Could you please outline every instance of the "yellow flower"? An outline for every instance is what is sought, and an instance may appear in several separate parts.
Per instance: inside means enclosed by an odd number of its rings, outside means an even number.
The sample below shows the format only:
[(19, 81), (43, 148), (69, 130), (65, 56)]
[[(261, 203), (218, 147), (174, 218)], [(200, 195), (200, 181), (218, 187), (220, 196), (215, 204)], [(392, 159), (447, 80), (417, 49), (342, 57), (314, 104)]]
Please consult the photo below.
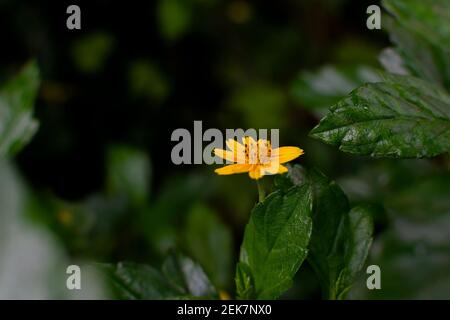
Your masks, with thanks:
[(273, 149), (269, 141), (262, 139), (256, 141), (251, 137), (247, 136), (242, 138), (242, 144), (235, 140), (231, 139), (226, 140), (226, 144), (229, 150), (214, 149), (214, 154), (219, 157), (234, 163), (215, 170), (218, 175), (225, 175), (249, 172), (250, 178), (257, 180), (268, 174), (281, 174), (289, 170), (281, 164), (291, 161), (304, 153), (304, 151), (297, 147), (282, 147)]

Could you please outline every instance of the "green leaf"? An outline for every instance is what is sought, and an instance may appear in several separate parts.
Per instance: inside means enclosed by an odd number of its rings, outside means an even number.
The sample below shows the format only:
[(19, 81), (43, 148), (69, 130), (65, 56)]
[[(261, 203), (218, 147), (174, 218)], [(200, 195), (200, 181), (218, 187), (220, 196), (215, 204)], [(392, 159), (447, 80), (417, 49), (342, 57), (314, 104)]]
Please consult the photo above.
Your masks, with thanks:
[(238, 298), (243, 299), (251, 299), (256, 296), (254, 278), (253, 280), (252, 271), (246, 263), (238, 262), (236, 268), (236, 280), (235, 278), (236, 285), (236, 289), (238, 296)]
[(248, 85), (238, 87), (231, 96), (228, 103), (231, 111), (236, 112), (242, 119), (244, 127), (261, 128), (271, 128), (283, 126), (286, 120), (286, 97), (282, 89), (270, 83), (258, 82), (254, 82)]
[(310, 132), (311, 136), (338, 147), (342, 151), (360, 155), (370, 155), (374, 157), (401, 157), (405, 158), (420, 157), (430, 157), (450, 151), (450, 96), (439, 87), (432, 85), (414, 77), (384, 74), (384, 81), (365, 85), (354, 91), (347, 97), (332, 107), (329, 114)]
[(286, 177), (293, 184), (306, 187), (311, 190), (313, 209), (312, 213), (313, 227), (309, 248), (308, 261), (315, 271), (319, 279), (325, 297), (331, 299), (343, 299), (360, 271), (364, 264), (372, 241), (373, 225), (371, 208), (366, 206), (356, 207), (350, 210), (348, 199), (337, 184), (315, 169), (307, 171), (300, 166), (289, 167), (289, 172), (287, 176), (278, 179), (277, 186), (286, 187)]
[(199, 203), (193, 206), (188, 214), (186, 224), (184, 228), (183, 240), (182, 244), (191, 257), (195, 258), (203, 267), (213, 282), (217, 287), (224, 288), (228, 285), (231, 275), (233, 260), (233, 240), (232, 235), (229, 229), (217, 216), (214, 211)]
[(308, 186), (294, 186), (285, 193), (279, 190), (271, 194), (262, 202), (257, 204), (253, 210), (249, 222), (246, 227), (240, 254), (240, 262), (237, 268), (236, 281), (238, 297), (244, 299), (276, 299), (287, 289), (291, 286), (293, 277), (306, 257), (308, 251), (307, 249), (312, 229), (311, 216), (311, 195)]
[(348, 214), (348, 220), (344, 223), (347, 228), (342, 234), (343, 239), (339, 239), (343, 246), (344, 255), (343, 258), (345, 267), (343, 267), (339, 274), (335, 289), (337, 298), (341, 299), (345, 298), (351, 286), (357, 277), (360, 270), (362, 270), (371, 246), (373, 238), (373, 229), (372, 208), (368, 206), (357, 206), (352, 208)]
[(406, 64), (413, 74), (424, 79), (440, 84), (450, 90), (450, 27), (448, 21), (450, 13), (450, 5), (448, 1), (444, 0), (386, 0), (382, 2), (384, 6), (395, 18), (395, 22), (387, 17), (383, 19), (383, 23), (390, 33), (391, 41), (396, 44), (397, 50), (403, 58)]
[(180, 254), (172, 253), (164, 262), (161, 271), (147, 265), (133, 263), (121, 262), (115, 265), (109, 264), (102, 264), (98, 267), (107, 277), (108, 282), (112, 287), (115, 296), (122, 299), (182, 299), (195, 297), (202, 298), (215, 298), (216, 294), (215, 290), (201, 268), (190, 259)]
[(365, 66), (324, 66), (315, 72), (307, 71), (302, 71), (294, 82), (291, 90), (292, 94), (303, 107), (314, 111), (320, 115), (324, 115), (330, 106), (336, 103), (348, 94), (356, 87), (368, 82), (375, 82), (379, 80), (379, 76), (372, 68)]
[(107, 163), (107, 182), (108, 192), (113, 195), (126, 195), (134, 205), (142, 205), (148, 201), (150, 190), (150, 176), (151, 174), (150, 161), (147, 155), (141, 151), (130, 147), (122, 146), (114, 146), (109, 149)]
[(39, 72), (37, 63), (33, 61), (27, 64), (21, 72), (7, 83), (0, 92), (0, 157), (6, 155), (13, 155), (19, 151), (24, 145), (28, 143), (37, 130), (38, 126), (38, 122), (33, 117), (33, 109), (40, 82), (39, 77)]

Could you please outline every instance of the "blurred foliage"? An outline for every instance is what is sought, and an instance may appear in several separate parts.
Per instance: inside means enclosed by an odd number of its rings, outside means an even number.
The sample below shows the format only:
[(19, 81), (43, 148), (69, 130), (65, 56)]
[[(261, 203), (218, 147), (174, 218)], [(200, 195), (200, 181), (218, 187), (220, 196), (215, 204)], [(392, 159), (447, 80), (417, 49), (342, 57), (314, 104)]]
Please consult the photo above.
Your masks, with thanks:
[(339, 68), (334, 66), (326, 66), (322, 67), (316, 72), (311, 72), (305, 71), (301, 73), (293, 84), (292, 91), (293, 96), (301, 103), (304, 108), (310, 109), (318, 116), (323, 116), (328, 110), (330, 106), (338, 102), (344, 96), (358, 86), (365, 83), (378, 81), (379, 77), (375, 71), (368, 67), (364, 66), (353, 66), (349, 67), (343, 67)]
[(40, 81), (39, 78), (39, 71), (36, 62), (29, 62), (17, 76), (4, 85), (0, 94), (0, 156), (9, 155), (16, 153), (28, 142), (37, 130), (38, 126), (38, 122), (33, 117), (33, 107)]
[(150, 193), (151, 170), (149, 160), (146, 154), (140, 151), (129, 147), (121, 146), (117, 146), (110, 149), (107, 158), (107, 184), (108, 192), (111, 197), (117, 197), (124, 196), (130, 200), (132, 206), (140, 207), (145, 204)]
[(187, 30), (193, 18), (193, 13), (191, 10), (191, 1), (173, 0), (159, 0), (158, 9), (158, 21), (161, 34), (168, 40), (172, 41), (182, 36)]
[[(373, 181), (371, 188), (365, 187), (363, 182), (358, 189), (366, 191), (357, 193), (354, 197), (357, 201), (374, 202), (383, 197), (388, 216), (377, 216), (378, 224), (383, 225), (383, 231), (375, 242), (369, 263), (376, 263), (383, 268), (383, 293), (375, 291), (368, 292), (365, 288), (365, 279), (351, 294), (353, 298), (402, 299), (442, 299), (449, 295), (448, 279), (449, 255), (449, 228), (448, 223), (450, 208), (448, 193), (450, 189), (448, 172), (438, 172), (425, 163), (414, 163), (414, 167), (409, 161), (392, 165), (381, 164), (377, 166), (372, 166), (364, 169), (365, 173), (360, 175), (366, 181)], [(411, 167), (420, 168), (418, 172), (411, 174)]]
[(427, 0), (423, 1), (419, 0), (408, 1), (402, 0), (384, 1), (383, 3), (387, 10), (395, 16), (395, 22), (389, 20), (387, 25), (391, 34), (392, 41), (396, 44), (399, 52), (412, 72), (419, 77), (442, 84), (448, 89), (450, 89), (450, 27), (448, 23), (448, 13), (450, 10), (450, 5), (448, 1), (442, 0)]
[(214, 212), (203, 204), (199, 203), (192, 207), (186, 218), (186, 225), (182, 236), (180, 245), (195, 259), (204, 267), (205, 271), (210, 277), (212, 282), (219, 288), (227, 288), (230, 282), (234, 259), (233, 252), (234, 245), (232, 235), (229, 229), (217, 216)]
[[(277, 128), (282, 126), (283, 122), (286, 117), (285, 112), (286, 99), (282, 91), (274, 86), (263, 84), (254, 84), (238, 89), (231, 98), (230, 107), (232, 109), (242, 117), (242, 125), (246, 128)], [(270, 113), (270, 117), (266, 116)]]
[(154, 63), (144, 60), (138, 60), (133, 62), (129, 67), (128, 76), (129, 89), (132, 96), (138, 98), (143, 98), (162, 103), (169, 93), (170, 86), (164, 75), (161, 72)]
[(95, 32), (84, 36), (74, 41), (72, 49), (72, 58), (74, 63), (79, 70), (84, 73), (92, 73), (99, 72), (104, 68), (108, 58), (114, 47), (114, 38), (109, 34), (105, 32)]

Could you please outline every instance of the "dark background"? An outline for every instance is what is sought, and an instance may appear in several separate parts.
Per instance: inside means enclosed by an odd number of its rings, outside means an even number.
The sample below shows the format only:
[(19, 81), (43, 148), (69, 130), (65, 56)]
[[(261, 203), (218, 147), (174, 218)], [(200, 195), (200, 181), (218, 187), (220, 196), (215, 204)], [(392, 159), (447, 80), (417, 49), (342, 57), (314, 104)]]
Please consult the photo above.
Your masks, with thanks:
[[(289, 126), (297, 126), (293, 132), (297, 135), (312, 128), (317, 120), (295, 106), (288, 94), (289, 85), (301, 69), (313, 69), (325, 63), (332, 63), (338, 60), (351, 60), (352, 56), (337, 57), (336, 52), (343, 43), (350, 47), (350, 55), (359, 55), (351, 50), (352, 44), (358, 52), (358, 44), (381, 48), (389, 43), (382, 32), (368, 30), (365, 26), (367, 16), (364, 11), (373, 1), (192, 1), (179, 1), (190, 17), (190, 21), (183, 32), (173, 40), (161, 33), (158, 22), (158, 1), (142, 2), (84, 1), (75, 2), (59, 1), (3, 1), (0, 17), (0, 32), (5, 48), (0, 52), (2, 74), (7, 75), (33, 56), (38, 59), (43, 79), (42, 90), (36, 109), (36, 115), (41, 124), (40, 130), (26, 150), (18, 158), (19, 163), (31, 183), (38, 188), (47, 188), (64, 198), (77, 200), (102, 187), (106, 146), (118, 142), (136, 146), (150, 153), (155, 168), (153, 184), (157, 188), (164, 176), (173, 171), (186, 171), (192, 168), (174, 166), (170, 160), (171, 143), (170, 136), (173, 130), (180, 127), (193, 131), (193, 120), (202, 120), (204, 128), (246, 128), (258, 124), (243, 120), (237, 112), (226, 108), (228, 98), (241, 87), (263, 82), (276, 85), (282, 94), (286, 94)], [(143, 94), (132, 96), (127, 83), (127, 69), (136, 60), (152, 62), (169, 88), (163, 98)], [(83, 72), (74, 61), (74, 43), (100, 32), (112, 43), (98, 64), (88, 72)], [(82, 30), (68, 30), (66, 26), (66, 7), (71, 4), (80, 4), (82, 16)], [(235, 4), (243, 4), (251, 12), (243, 23), (234, 23), (231, 11)], [(291, 138), (281, 131), (282, 142), (302, 144), (300, 137)], [(102, 53), (88, 47), (85, 58)]]

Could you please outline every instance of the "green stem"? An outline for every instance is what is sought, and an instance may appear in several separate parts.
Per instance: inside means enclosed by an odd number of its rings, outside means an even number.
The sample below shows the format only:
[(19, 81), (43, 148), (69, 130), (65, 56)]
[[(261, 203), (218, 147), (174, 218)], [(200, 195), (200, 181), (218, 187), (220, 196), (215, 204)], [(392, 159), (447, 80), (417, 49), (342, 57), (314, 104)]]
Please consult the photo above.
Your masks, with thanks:
[(263, 185), (260, 181), (260, 179), (258, 179), (257, 181), (256, 179), (257, 189), (258, 187), (259, 202), (262, 202), (264, 200), (265, 196), (265, 191)]

